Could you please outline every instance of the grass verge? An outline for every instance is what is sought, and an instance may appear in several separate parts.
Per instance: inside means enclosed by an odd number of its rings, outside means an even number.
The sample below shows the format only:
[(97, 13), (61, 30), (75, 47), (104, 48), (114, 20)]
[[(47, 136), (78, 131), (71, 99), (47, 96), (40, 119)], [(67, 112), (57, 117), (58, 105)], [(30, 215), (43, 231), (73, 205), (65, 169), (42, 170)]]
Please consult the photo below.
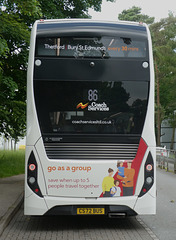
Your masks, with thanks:
[(9, 177), (15, 175), (23, 174), (25, 170), (25, 150), (9, 151), (11, 150), (0, 150), (0, 178)]

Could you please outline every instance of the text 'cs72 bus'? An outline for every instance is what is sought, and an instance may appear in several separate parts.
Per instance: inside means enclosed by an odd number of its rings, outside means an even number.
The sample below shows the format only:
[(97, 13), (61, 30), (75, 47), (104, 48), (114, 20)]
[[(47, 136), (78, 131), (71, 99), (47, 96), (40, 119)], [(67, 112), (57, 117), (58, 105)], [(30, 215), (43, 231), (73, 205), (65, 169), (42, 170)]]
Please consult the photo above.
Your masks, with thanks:
[(32, 29), (27, 82), (27, 132), (25, 194), (25, 215), (106, 215), (110, 217), (120, 215), (155, 214), (156, 208), (155, 136), (154, 131), (154, 76), (151, 38), (147, 25), (140, 23), (114, 22), (104, 22), (88, 20), (44, 20), (36, 21)]

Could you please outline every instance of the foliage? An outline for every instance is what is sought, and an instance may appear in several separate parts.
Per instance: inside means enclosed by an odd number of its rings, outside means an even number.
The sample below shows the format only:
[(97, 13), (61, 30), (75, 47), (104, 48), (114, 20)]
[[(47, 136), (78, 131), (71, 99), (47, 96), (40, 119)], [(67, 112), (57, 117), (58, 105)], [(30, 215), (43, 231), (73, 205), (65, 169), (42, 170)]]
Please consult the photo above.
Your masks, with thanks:
[(1, 37), (0, 38), (0, 56), (3, 56), (1, 57), (6, 56), (8, 56), (5, 54), (7, 54), (9, 50), (8, 47), (6, 40)]
[(131, 9), (125, 10), (118, 16), (120, 20), (134, 21), (139, 22), (141, 21), (150, 24), (150, 29), (152, 37), (153, 47), (154, 62), (155, 66), (156, 84), (156, 91), (157, 89), (156, 95), (157, 99), (156, 100), (156, 114), (158, 133), (157, 131), (158, 139), (158, 143), (159, 145), (160, 133), (160, 126), (163, 119), (169, 119), (170, 124), (173, 128), (173, 133), (176, 126), (176, 118), (174, 112), (176, 109), (176, 67), (175, 69), (176, 63), (176, 17), (170, 12), (167, 18), (163, 19), (159, 22), (153, 23), (155, 19), (145, 15), (141, 14), (141, 8), (137, 7), (132, 7)]
[(139, 7), (133, 6), (132, 8), (125, 10), (123, 10), (121, 14), (118, 15), (118, 19), (121, 20), (130, 21), (139, 22), (143, 22), (148, 24), (152, 24), (154, 21), (154, 17), (150, 17), (147, 15), (141, 14), (141, 10), (143, 10)]
[[(27, 61), (29, 41), (29, 30), (25, 23), (19, 17), (15, 12), (10, 13), (5, 11), (0, 11), (0, 35), (2, 40), (1, 43), (3, 43), (3, 48), (1, 48), (0, 77), (0, 85), (1, 89), (0, 96), (0, 134), (2, 134), (7, 138), (11, 138), (18, 142), (18, 138), (24, 136), (25, 128), (25, 103), (26, 95), (25, 91), (26, 79)], [(18, 114), (17, 109), (21, 109)]]
[[(0, 135), (3, 135), (7, 138), (11, 138), (18, 142), (18, 138), (24, 136), (26, 126), (25, 115), (26, 87), (26, 77), (28, 56), (29, 42), (31, 27), (35, 20), (43, 17), (50, 18), (69, 18), (90, 17), (88, 14), (88, 8), (92, 8), (97, 11), (100, 11), (102, 0), (52, 0), (0, 0), (0, 86), (1, 90), (0, 95)], [(115, 0), (106, 0), (110, 2)]]
[(176, 109), (175, 93), (176, 89), (176, 67), (175, 69), (176, 61), (176, 17), (173, 16), (173, 14), (170, 14), (168, 18), (162, 19), (161, 21), (150, 26), (150, 29), (152, 33), (153, 45), (153, 51), (155, 62), (157, 65), (159, 73), (160, 83), (160, 91), (161, 105), (164, 106), (166, 113), (166, 117)]
[[(158, 74), (157, 79), (158, 77), (159, 90), (157, 94), (159, 94), (160, 102), (160, 109), (163, 107), (164, 111), (160, 111), (157, 113), (161, 115), (159, 123), (160, 125), (163, 119), (169, 119), (170, 124), (173, 129), (173, 136), (175, 131), (176, 123), (176, 118), (174, 112), (176, 109), (176, 67), (175, 69), (176, 61), (176, 18), (171, 12), (167, 18), (161, 20), (161, 21), (151, 25), (150, 28), (152, 34), (153, 44), (153, 51), (155, 62), (155, 68), (157, 67), (156, 73)], [(173, 146), (174, 136), (171, 140), (171, 149)], [(164, 112), (164, 116), (163, 113)]]
[[(54, 18), (86, 18), (90, 17), (88, 14), (88, 10), (89, 8), (93, 8), (96, 11), (100, 11), (101, 9), (102, 0), (64, 0), (66, 1), (61, 0), (55, 1), (57, 0), (49, 0), (51, 1), (45, 0), (39, 0), (40, 5), (42, 12), (43, 13), (45, 17), (53, 19)], [(106, 0), (112, 2), (115, 0)]]

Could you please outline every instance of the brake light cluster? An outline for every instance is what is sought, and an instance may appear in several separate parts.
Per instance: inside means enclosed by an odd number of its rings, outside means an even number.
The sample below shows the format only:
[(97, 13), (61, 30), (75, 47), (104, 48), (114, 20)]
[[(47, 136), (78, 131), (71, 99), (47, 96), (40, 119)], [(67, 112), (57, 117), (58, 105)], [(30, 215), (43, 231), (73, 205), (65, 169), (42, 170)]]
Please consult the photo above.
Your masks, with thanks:
[(28, 185), (34, 193), (38, 195), (39, 197), (43, 197), (43, 196), (38, 185), (37, 178), (38, 172), (38, 168), (37, 164), (33, 151), (32, 151), (29, 157), (28, 162), (27, 177), (27, 181)]
[(149, 189), (153, 186), (154, 180), (154, 167), (153, 167), (154, 165), (152, 156), (150, 152), (149, 152), (144, 168), (144, 182), (143, 186), (139, 195), (139, 197), (141, 197), (146, 193), (150, 190)]

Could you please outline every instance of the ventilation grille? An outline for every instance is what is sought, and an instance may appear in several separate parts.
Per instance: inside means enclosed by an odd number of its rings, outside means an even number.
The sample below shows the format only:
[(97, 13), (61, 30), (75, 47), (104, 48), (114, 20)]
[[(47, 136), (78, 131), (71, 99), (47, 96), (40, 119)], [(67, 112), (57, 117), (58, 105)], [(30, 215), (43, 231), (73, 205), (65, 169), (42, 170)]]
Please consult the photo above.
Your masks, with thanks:
[(84, 159), (91, 160), (133, 160), (136, 155), (138, 147), (138, 144), (106, 144), (98, 143), (100, 144), (94, 143), (57, 143), (45, 143), (45, 147), (46, 153), (49, 159), (69, 159), (76, 160), (80, 159), (86, 160)]

